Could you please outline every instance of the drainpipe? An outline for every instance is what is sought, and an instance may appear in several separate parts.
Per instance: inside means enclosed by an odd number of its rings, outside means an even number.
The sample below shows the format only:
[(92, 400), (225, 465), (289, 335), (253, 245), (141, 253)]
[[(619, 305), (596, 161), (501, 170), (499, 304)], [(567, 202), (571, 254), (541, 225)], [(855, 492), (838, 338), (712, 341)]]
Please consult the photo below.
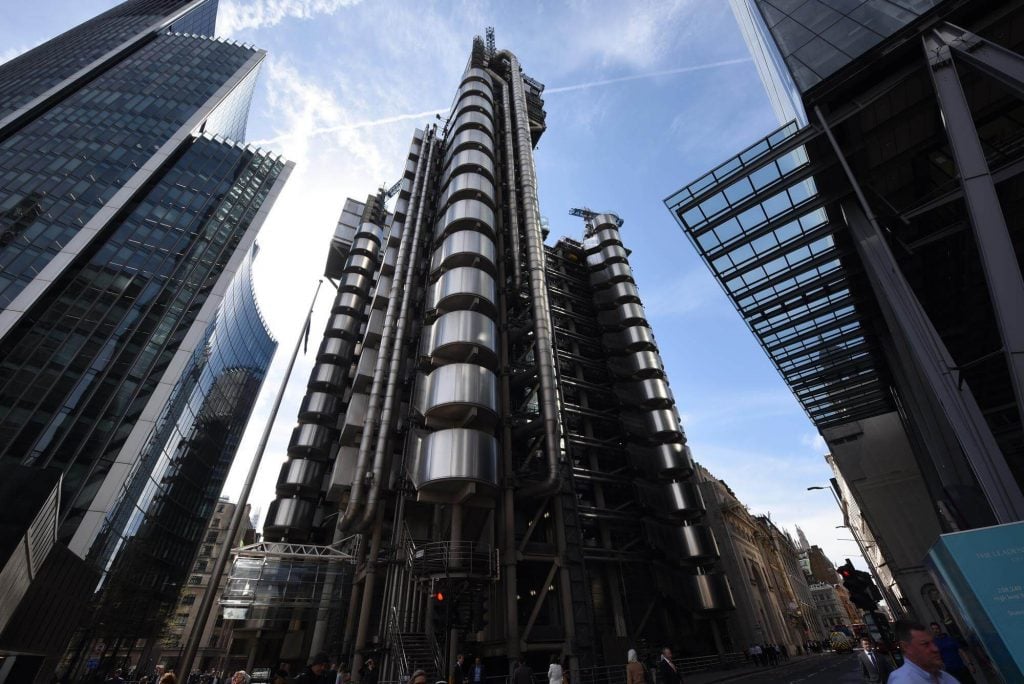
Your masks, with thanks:
[(520, 241), (518, 219), (515, 164), (510, 104), (508, 86), (503, 79), (499, 79), (502, 87), (505, 146), (508, 209), (510, 218), (508, 231), (511, 241), (511, 248), (513, 263), (513, 275), (514, 291), (518, 294), (521, 289)]
[[(344, 532), (353, 525), (363, 504), (362, 498), (369, 462), (369, 452), (380, 407), (385, 373), (398, 310), (399, 299), (398, 294), (404, 289), (404, 279), (411, 242), (411, 231), (406, 224), (403, 229), (396, 262), (395, 273), (385, 317), (380, 345), (374, 369), (373, 381), (358, 452), (356, 466), (349, 501), (345, 510), (338, 520), (337, 525), (338, 534)], [(425, 177), (423, 147), (427, 142), (426, 133), (420, 147), (420, 152), (414, 179), (413, 198), (418, 198)], [(386, 245), (384, 254), (386, 258)]]
[[(404, 342), (411, 304), (411, 294), (414, 288), (411, 281), (419, 256), (427, 183), (436, 146), (433, 132), (435, 128), (425, 133), (423, 145), (428, 145), (424, 174), (423, 193), (418, 203), (411, 246), (412, 256), (409, 260), (403, 280), (402, 300), (391, 352), (389, 374), (374, 457), (370, 488), (362, 518), (357, 529), (363, 529), (373, 521), (389, 458), (390, 435), (394, 420), (396, 399), (404, 349)], [(383, 347), (377, 360), (379, 365), (384, 354)], [(364, 428), (364, 437), (368, 434)]]
[(516, 124), (516, 139), (519, 155), (519, 171), (523, 200), (524, 228), (526, 239), (526, 257), (532, 303), (535, 352), (539, 382), (539, 398), (545, 438), (545, 452), (548, 472), (544, 480), (526, 486), (518, 493), (524, 497), (543, 497), (556, 492), (560, 486), (560, 459), (561, 427), (555, 375), (550, 309), (547, 291), (543, 237), (540, 224), (532, 146), (523, 79), (518, 58), (507, 50), (498, 54), (509, 59)]

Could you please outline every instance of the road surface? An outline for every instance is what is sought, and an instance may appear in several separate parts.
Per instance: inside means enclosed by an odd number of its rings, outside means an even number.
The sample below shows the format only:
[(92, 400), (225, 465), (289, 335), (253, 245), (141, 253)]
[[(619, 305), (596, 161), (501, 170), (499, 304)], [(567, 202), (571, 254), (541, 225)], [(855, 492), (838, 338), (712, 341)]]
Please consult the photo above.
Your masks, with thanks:
[(731, 681), (744, 684), (861, 684), (861, 672), (855, 653), (835, 654), (830, 653), (803, 659), (797, 662), (775, 668), (767, 667)]

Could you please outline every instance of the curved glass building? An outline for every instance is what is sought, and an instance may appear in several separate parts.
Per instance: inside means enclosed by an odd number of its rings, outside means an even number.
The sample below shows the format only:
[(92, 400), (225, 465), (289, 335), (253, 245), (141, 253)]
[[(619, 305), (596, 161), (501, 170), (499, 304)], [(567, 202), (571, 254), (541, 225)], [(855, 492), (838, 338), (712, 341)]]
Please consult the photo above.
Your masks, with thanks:
[[(18, 658), (11, 677), (21, 682), (49, 677), (73, 630), (103, 614), (95, 609), (96, 586), (111, 588), (123, 565), (135, 594), (170, 595), (190, 559), (209, 504), (217, 497), (241, 430), (273, 347), (245, 284), (231, 285), (237, 274), (248, 283), (247, 262), (257, 234), (292, 168), (284, 159), (242, 143), (255, 82), (265, 51), (214, 37), (217, 0), (129, 0), (0, 66), (0, 480), (42, 473), (56, 480), (55, 514), (34, 554), (17, 553), (30, 525), (11, 526), (0, 538), (0, 587), (12, 576), (17, 584), (0, 602), (0, 654)], [(158, 566), (118, 558), (141, 543), (149, 524), (164, 525), (158, 547), (125, 556), (159, 558)], [(119, 615), (118, 634), (151, 613), (133, 608)], [(103, 673), (123, 654), (117, 639), (98, 665)]]
[(162, 625), (164, 612), (172, 605), (188, 575), (193, 557), (211, 516), (277, 346), (259, 311), (250, 276), (255, 247), (230, 285), (214, 320), (207, 326), (202, 343), (194, 351), (155, 424), (87, 559), (103, 569), (103, 601), (95, 617), (94, 632), (105, 635), (143, 636)]

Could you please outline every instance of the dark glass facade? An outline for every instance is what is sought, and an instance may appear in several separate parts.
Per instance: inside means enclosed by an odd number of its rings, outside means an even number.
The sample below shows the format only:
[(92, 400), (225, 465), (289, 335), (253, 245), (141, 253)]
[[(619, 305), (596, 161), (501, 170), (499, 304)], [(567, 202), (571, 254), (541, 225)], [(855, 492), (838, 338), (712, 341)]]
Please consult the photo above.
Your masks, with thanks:
[(42, 467), (59, 467), (65, 472), (63, 536), (72, 534), (82, 513), (103, 480), (176, 351), (284, 165), (281, 161), (232, 144), (201, 137), (191, 144), (144, 197), (140, 197), (107, 238), (79, 256), (80, 265), (70, 267), (39, 304), (0, 343), (0, 457)]
[(940, 2), (940, 0), (756, 0), (767, 25), (799, 89), (806, 91), (906, 26)]
[(150, 159), (257, 51), (213, 40), (163, 34), (8, 137), (0, 142), (0, 216), (10, 217), (0, 228), (0, 306), (7, 306), (76, 233), (91, 220)]
[[(0, 67), (0, 462), (54, 469), (63, 475), (55, 551), (75, 575), (94, 579), (82, 595), (64, 595), (60, 586), (33, 587), (27, 597), (56, 596), (69, 605), (89, 606), (93, 630), (116, 622), (119, 636), (147, 637), (159, 630), (164, 599), (173, 599), (218, 496), (275, 346), (253, 300), (247, 254), (291, 167), (283, 159), (241, 143), (263, 51), (214, 38), (217, 0), (130, 0)], [(50, 661), (18, 665), (48, 678), (75, 629), (88, 638), (90, 627), (71, 620), (41, 650)], [(41, 627), (25, 623), (0, 632), (0, 653), (17, 641), (17, 634)], [(30, 623), (37, 609), (22, 604), (17, 613)]]
[(0, 70), (0, 121), (35, 98), (113, 50), (121, 48), (129, 41), (137, 36), (162, 27), (165, 21), (192, 5), (203, 5), (204, 7), (190, 11), (175, 24), (174, 31), (204, 35), (213, 35), (217, 4), (216, 0), (207, 0), (199, 4), (194, 0), (130, 0), (1, 65)]
[(87, 559), (104, 570), (102, 607), (94, 617), (93, 636), (157, 636), (146, 632), (164, 623), (165, 611), (173, 604), (214, 508), (277, 344), (269, 333), (259, 311), (251, 284), (251, 254), (232, 282), (215, 316), (176, 384), (114, 504), (107, 515), (99, 537)]

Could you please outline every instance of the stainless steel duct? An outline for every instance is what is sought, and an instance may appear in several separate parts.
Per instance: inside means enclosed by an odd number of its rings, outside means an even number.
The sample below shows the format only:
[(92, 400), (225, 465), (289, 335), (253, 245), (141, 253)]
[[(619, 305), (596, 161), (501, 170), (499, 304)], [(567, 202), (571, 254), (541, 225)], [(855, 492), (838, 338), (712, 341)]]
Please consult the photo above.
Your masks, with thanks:
[(534, 170), (533, 152), (523, 80), (519, 61), (513, 53), (504, 52), (509, 60), (515, 118), (516, 139), (519, 155), (518, 167), (523, 199), (524, 230), (526, 239), (526, 263), (529, 276), (535, 343), (535, 359), (538, 371), (540, 409), (544, 427), (547, 474), (544, 480), (523, 487), (519, 494), (525, 497), (546, 496), (556, 492), (560, 485), (561, 425), (552, 343), (553, 337), (545, 271), (545, 258)]
[(509, 219), (508, 232), (511, 242), (513, 281), (514, 290), (517, 294), (521, 288), (520, 237), (519, 232), (515, 164), (509, 96), (509, 89), (505, 81), (501, 80), (503, 107), (505, 148), (507, 199)]
[[(409, 282), (419, 260), (426, 194), (425, 188), (419, 200), (414, 225), (411, 247), (412, 257), (407, 263), (400, 311), (391, 351), (388, 377), (375, 452), (369, 493), (363, 515), (358, 526), (359, 530), (371, 523), (375, 514), (390, 453), (389, 449), (404, 348), (405, 333), (410, 311), (412, 291), (416, 288)], [(424, 181), (429, 180), (436, 143), (433, 129), (425, 133), (423, 145), (428, 145)], [(378, 359), (384, 356), (383, 342)], [(364, 431), (363, 438), (372, 429), (368, 426)]]
[[(403, 226), (396, 264), (391, 296), (384, 317), (383, 330), (374, 371), (374, 377), (364, 422), (349, 500), (344, 512), (338, 518), (336, 533), (347, 530), (356, 520), (363, 503), (363, 491), (369, 463), (370, 444), (373, 438), (384, 386), (384, 377), (399, 306), (398, 292), (402, 291), (407, 270), (406, 265), (412, 241), (412, 231), (407, 226)], [(424, 182), (426, 175), (424, 148), (428, 145), (428, 137), (426, 133), (421, 144), (414, 177), (412, 196), (422, 207)]]

